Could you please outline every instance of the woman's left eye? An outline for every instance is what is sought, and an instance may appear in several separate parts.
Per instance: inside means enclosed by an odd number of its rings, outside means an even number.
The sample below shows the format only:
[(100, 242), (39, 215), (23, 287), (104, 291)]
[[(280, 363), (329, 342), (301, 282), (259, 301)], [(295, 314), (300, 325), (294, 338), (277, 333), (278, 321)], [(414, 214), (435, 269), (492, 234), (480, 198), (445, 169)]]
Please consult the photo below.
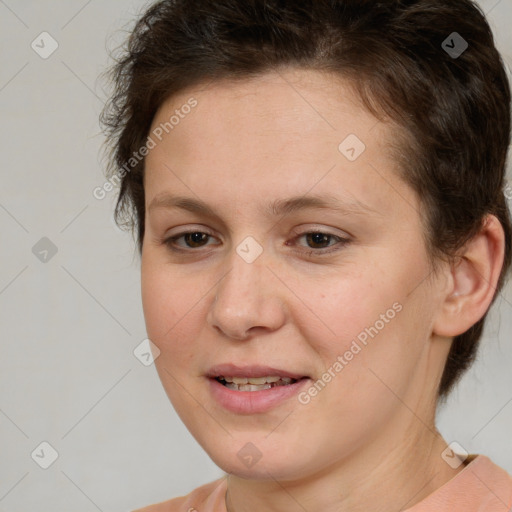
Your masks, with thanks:
[[(309, 231), (296, 236), (294, 240), (305, 238), (310, 248), (317, 250), (305, 251), (306, 256), (321, 255), (333, 252), (340, 249), (344, 246), (348, 244), (351, 240), (336, 235), (319, 231)], [(210, 233), (199, 231), (187, 231), (168, 238), (163, 241), (169, 250), (176, 252), (191, 252), (187, 249), (194, 249), (206, 245), (205, 242), (214, 237)], [(185, 248), (177, 244), (177, 241), (183, 238), (186, 245)], [(332, 240), (337, 241), (334, 245), (330, 244)], [(341, 247), (332, 249), (329, 247), (335, 247), (339, 246)], [(287, 242), (286, 245), (292, 245)]]
[[(327, 245), (327, 247), (315, 247), (322, 250), (306, 251), (306, 255), (310, 256), (313, 255), (318, 255), (327, 254), (335, 251), (340, 249), (344, 246), (349, 243), (349, 239), (345, 238), (332, 234), (319, 231), (310, 231), (297, 236), (297, 239), (302, 239), (300, 238), (306, 237), (307, 243), (316, 245), (329, 244), (329, 241), (335, 239), (339, 243), (332, 245)], [(334, 249), (324, 250), (330, 247), (335, 247)], [(336, 249), (336, 245), (341, 246)]]

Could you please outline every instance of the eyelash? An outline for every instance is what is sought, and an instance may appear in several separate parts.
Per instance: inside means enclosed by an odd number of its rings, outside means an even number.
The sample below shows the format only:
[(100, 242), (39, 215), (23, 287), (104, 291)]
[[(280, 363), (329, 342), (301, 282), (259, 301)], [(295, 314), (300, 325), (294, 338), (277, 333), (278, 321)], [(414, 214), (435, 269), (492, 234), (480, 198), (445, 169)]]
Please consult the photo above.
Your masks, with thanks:
[[(349, 244), (351, 240), (330, 233), (317, 230), (312, 231), (307, 231), (296, 236), (295, 239), (299, 239), (309, 234), (318, 234), (333, 238), (338, 240), (338, 243), (330, 247), (335, 247), (334, 249), (330, 248), (323, 248), (316, 250), (302, 251), (302, 254), (309, 257), (314, 256), (323, 256), (340, 250), (345, 246)], [(188, 234), (196, 234), (198, 233), (213, 237), (211, 233), (195, 230), (192, 230), (179, 233), (162, 241), (163, 244), (166, 245), (169, 250), (176, 253), (184, 253), (197, 251), (195, 249), (191, 248), (186, 249), (178, 248), (174, 245), (177, 240)], [(335, 248), (337, 244), (339, 247)]]

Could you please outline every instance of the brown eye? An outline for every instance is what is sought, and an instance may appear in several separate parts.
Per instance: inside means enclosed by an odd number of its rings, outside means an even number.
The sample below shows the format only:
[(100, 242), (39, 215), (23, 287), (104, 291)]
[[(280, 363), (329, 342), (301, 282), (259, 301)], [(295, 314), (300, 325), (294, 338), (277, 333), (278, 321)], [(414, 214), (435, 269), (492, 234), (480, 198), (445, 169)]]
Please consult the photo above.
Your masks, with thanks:
[[(180, 233), (167, 239), (163, 242), (169, 249), (173, 250), (178, 251), (190, 249), (196, 249), (205, 246), (207, 241), (213, 236), (209, 233), (198, 231), (190, 231), (181, 233)], [(184, 238), (185, 246), (177, 244), (177, 240)]]
[[(295, 238), (300, 239), (305, 238), (309, 248), (316, 249), (309, 251), (302, 251), (302, 253), (308, 256), (320, 256), (335, 252), (350, 243), (350, 240), (333, 234), (319, 231), (311, 231), (300, 234)], [(334, 240), (334, 245), (329, 243)]]
[(307, 240), (308, 244), (311, 243), (315, 245), (316, 246), (312, 248), (325, 248), (323, 247), (316, 247), (317, 244), (324, 244), (330, 242), (328, 241), (334, 237), (334, 235), (318, 232), (311, 232), (313, 233), (308, 233), (305, 235)]
[(186, 243), (191, 247), (193, 247), (202, 246), (204, 241), (209, 237), (209, 235), (205, 233), (199, 232), (190, 232), (192, 233), (187, 233), (183, 236)]

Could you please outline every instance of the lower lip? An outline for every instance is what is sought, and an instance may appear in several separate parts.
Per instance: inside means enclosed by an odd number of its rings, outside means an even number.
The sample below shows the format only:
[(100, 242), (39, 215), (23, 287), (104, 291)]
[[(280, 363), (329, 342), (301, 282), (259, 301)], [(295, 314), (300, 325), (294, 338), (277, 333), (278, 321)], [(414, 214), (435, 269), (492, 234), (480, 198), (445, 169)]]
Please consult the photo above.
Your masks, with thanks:
[(296, 395), (309, 383), (310, 379), (306, 378), (300, 380), (292, 384), (274, 387), (258, 391), (240, 391), (229, 389), (214, 378), (209, 378), (211, 392), (214, 398), (221, 406), (230, 411), (239, 414), (252, 414), (263, 413), (281, 404), (285, 401)]

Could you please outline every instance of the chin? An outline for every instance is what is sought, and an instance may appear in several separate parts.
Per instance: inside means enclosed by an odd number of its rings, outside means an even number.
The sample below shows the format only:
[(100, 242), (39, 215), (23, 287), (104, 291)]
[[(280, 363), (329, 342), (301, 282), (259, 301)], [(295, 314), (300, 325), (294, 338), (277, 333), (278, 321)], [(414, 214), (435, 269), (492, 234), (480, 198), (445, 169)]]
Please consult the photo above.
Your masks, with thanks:
[[(271, 446), (266, 442), (266, 447), (262, 447), (263, 442), (251, 442), (245, 435), (243, 440), (238, 441), (231, 437), (225, 440), (225, 444), (217, 442), (212, 446), (211, 438), (207, 444), (200, 443), (214, 463), (225, 472), (244, 479), (257, 480), (272, 480), (287, 481), (298, 480), (310, 474), (312, 464), (302, 457), (298, 459), (301, 450), (291, 450), (292, 456), (288, 455), (286, 448), (282, 446)], [(261, 450), (255, 446), (261, 446)]]
[(292, 468), (290, 461), (267, 460), (265, 464), (261, 460), (252, 467), (243, 467), (235, 453), (230, 459), (225, 455), (219, 458), (212, 458), (213, 462), (225, 472), (241, 478), (250, 480), (271, 481), (275, 480), (284, 481), (290, 481), (297, 480), (305, 476), (302, 472), (297, 470), (297, 468)]

